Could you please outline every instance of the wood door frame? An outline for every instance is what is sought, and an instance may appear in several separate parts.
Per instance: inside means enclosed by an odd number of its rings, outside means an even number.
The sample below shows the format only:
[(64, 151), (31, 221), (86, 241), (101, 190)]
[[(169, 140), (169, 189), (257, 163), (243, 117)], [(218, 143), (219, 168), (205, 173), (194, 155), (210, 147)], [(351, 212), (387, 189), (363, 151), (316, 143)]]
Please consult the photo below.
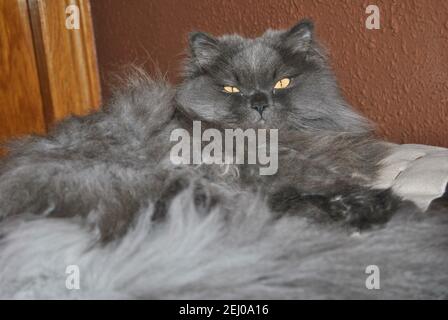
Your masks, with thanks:
[[(98, 108), (101, 103), (101, 95), (93, 28), (89, 0), (27, 0), (32, 32), (43, 103), (45, 119), (48, 126), (70, 114), (84, 115)], [(66, 29), (65, 24), (67, 16), (65, 9), (70, 5), (75, 5), (79, 8), (80, 18), (80, 29)]]

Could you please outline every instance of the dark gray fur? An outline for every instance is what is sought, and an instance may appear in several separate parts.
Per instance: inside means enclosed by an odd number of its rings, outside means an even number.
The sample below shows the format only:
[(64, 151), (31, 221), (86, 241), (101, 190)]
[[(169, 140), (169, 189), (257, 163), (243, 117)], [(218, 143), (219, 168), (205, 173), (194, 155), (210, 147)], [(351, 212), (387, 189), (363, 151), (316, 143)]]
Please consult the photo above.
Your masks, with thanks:
[[(28, 213), (50, 217), (81, 217), (81, 223), (98, 231), (103, 244), (125, 236), (129, 226), (149, 204), (155, 204), (153, 222), (163, 225), (171, 202), (180, 192), (192, 185), (195, 206), (205, 216), (216, 207), (232, 223), (232, 212), (241, 209), (234, 195), (239, 193), (261, 195), (258, 199), (267, 203), (271, 210), (272, 219), (310, 219), (331, 229), (343, 227), (339, 232), (346, 233), (345, 228), (368, 229), (373, 226), (386, 224), (395, 213), (408, 212), (410, 218), (418, 211), (412, 204), (401, 201), (388, 190), (373, 190), (369, 186), (374, 180), (388, 149), (384, 144), (373, 137), (371, 124), (347, 104), (340, 93), (324, 52), (314, 37), (311, 21), (303, 21), (287, 31), (268, 31), (257, 39), (246, 39), (234, 34), (216, 38), (203, 33), (193, 33), (190, 38), (190, 53), (185, 65), (184, 81), (175, 89), (161, 81), (153, 81), (141, 72), (136, 72), (126, 86), (117, 92), (111, 102), (100, 111), (84, 117), (71, 117), (59, 123), (49, 135), (42, 137), (34, 136), (12, 143), (9, 156), (0, 163), (0, 216), (4, 218)], [(186, 166), (175, 167), (169, 160), (169, 135), (174, 128), (191, 129), (192, 120), (202, 120), (206, 128), (279, 128), (280, 140), (279, 172), (273, 176), (260, 176), (253, 166), (234, 166), (230, 171), (240, 173), (222, 175), (222, 168), (216, 165)], [(276, 81), (285, 77), (293, 78), (290, 87), (281, 91), (271, 90)], [(222, 92), (223, 85), (234, 85), (240, 88), (241, 94), (230, 95)], [(447, 245), (446, 231), (433, 250), (445, 252)], [(429, 287), (427, 297), (446, 296), (446, 286), (432, 295)], [(260, 103), (264, 104), (263, 118), (253, 107)], [(405, 263), (412, 263), (412, 254), (421, 250), (410, 245), (413, 249)], [(436, 278), (447, 282), (446, 276), (438, 274)], [(432, 216), (429, 224), (438, 220)], [(326, 296), (321, 291), (316, 297)], [(351, 296), (342, 292), (341, 297)]]

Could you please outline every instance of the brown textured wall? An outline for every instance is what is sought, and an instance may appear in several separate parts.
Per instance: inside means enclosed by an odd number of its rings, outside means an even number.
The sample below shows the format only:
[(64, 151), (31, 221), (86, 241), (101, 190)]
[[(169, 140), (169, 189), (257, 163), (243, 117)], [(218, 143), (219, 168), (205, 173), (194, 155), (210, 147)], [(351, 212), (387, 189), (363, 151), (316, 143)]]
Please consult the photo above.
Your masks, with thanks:
[[(268, 28), (286, 28), (305, 16), (314, 19), (317, 34), (330, 53), (332, 63), (345, 97), (352, 105), (378, 124), (379, 133), (391, 141), (402, 143), (419, 143), (448, 146), (448, 1), (444, 0), (313, 0), (156, 0), (91, 0), (100, 69), (105, 98), (109, 96), (108, 84), (111, 74), (120, 70), (120, 66), (134, 62), (145, 66), (151, 72), (156, 64), (172, 81), (176, 81), (188, 31), (196, 30), (206, 31), (216, 35), (235, 32), (248, 36), (256, 36)], [(365, 26), (365, 8), (370, 4), (376, 4), (381, 10), (381, 30), (367, 30)]]

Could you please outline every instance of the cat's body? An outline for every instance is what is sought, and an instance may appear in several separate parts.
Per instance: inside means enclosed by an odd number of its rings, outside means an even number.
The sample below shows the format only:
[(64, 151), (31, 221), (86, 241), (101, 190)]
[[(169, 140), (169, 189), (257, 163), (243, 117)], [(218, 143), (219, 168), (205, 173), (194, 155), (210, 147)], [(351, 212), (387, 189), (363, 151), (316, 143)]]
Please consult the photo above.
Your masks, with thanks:
[[(379, 260), (392, 276), (392, 289), (381, 297), (393, 297), (393, 290), (399, 290), (403, 297), (447, 297), (448, 277), (439, 271), (448, 266), (448, 259), (439, 254), (447, 249), (446, 215), (430, 215), (428, 222), (404, 227), (420, 213), (412, 204), (401, 201), (388, 190), (375, 190), (370, 187), (388, 150), (385, 144), (373, 138), (370, 125), (347, 105), (339, 93), (322, 51), (313, 38), (311, 24), (304, 21), (288, 31), (270, 31), (256, 40), (227, 35), (218, 39), (197, 32), (191, 38), (191, 55), (187, 63), (185, 80), (177, 89), (153, 80), (138, 72), (104, 110), (85, 117), (73, 117), (61, 122), (48, 137), (33, 137), (15, 143), (9, 156), (0, 165), (0, 211), (3, 239), (0, 243), (0, 258), (5, 258), (26, 237), (16, 223), (23, 220), (23, 228), (36, 224), (36, 233), (54, 224), (55, 238), (59, 231), (58, 222), (73, 224), (92, 235), (81, 244), (93, 247), (91, 257), (113, 255), (100, 251), (92, 241), (99, 241), (107, 248), (131, 241), (135, 256), (114, 257), (120, 264), (130, 258), (128, 274), (134, 274), (137, 262), (148, 272), (147, 289), (127, 282), (122, 294), (127, 297), (175, 297), (210, 298), (287, 298), (328, 297), (338, 293), (334, 288), (352, 283), (342, 274), (326, 294), (321, 282), (329, 267), (321, 268), (326, 258), (334, 261), (335, 272), (360, 270), (359, 287), (346, 289), (339, 297), (354, 297), (363, 291), (363, 268), (368, 259), (368, 246), (372, 246), (372, 264)], [(254, 165), (174, 165), (170, 158), (172, 130), (181, 128), (191, 132), (193, 121), (201, 121), (206, 128), (279, 129), (279, 171), (273, 175), (261, 176)], [(430, 260), (424, 261), (418, 249), (404, 259), (401, 253), (417, 228), (430, 230), (433, 223), (435, 237)], [(426, 286), (407, 292), (398, 271), (389, 268), (404, 263), (412, 264), (410, 271), (420, 273), (419, 268), (432, 268), (435, 273)], [(352, 232), (386, 224), (392, 216), (392, 220), (383, 231), (366, 235), (370, 240), (355, 240), (348, 235)], [(26, 251), (2, 262), (7, 277), (13, 277), (14, 268), (26, 255)], [(241, 272), (242, 282), (228, 281), (229, 287), (222, 287), (231, 272)], [(3, 274), (3, 284), (10, 295), (24, 287), (11, 285)], [(424, 246), (429, 237), (416, 233), (414, 248)], [(213, 250), (220, 250), (230, 258), (228, 265), (213, 254)], [(164, 268), (177, 274), (180, 282), (171, 282)], [(288, 80), (285, 88), (270, 90), (282, 78)], [(306, 277), (307, 261), (319, 272)], [(387, 256), (395, 255), (402, 260), (386, 264)], [(322, 262), (307, 257), (314, 252), (322, 255)], [(163, 240), (179, 243), (179, 247), (159, 244)], [(397, 241), (395, 248), (387, 248), (386, 239)], [(237, 94), (222, 91), (222, 86), (237, 89)], [(60, 252), (55, 254), (55, 260), (67, 261)], [(120, 291), (113, 286), (109, 289), (111, 297)], [(140, 242), (130, 239), (141, 231)], [(213, 272), (213, 258), (221, 261)], [(154, 261), (146, 249), (161, 259)], [(191, 255), (178, 248), (193, 250)], [(259, 203), (245, 210), (252, 201)], [(201, 263), (209, 266), (201, 272)], [(79, 265), (86, 262), (79, 256)], [(94, 281), (87, 286), (94, 290)], [(246, 282), (247, 290), (240, 288)]]
[[(274, 200), (287, 204), (275, 195), (285, 188), (295, 186), (305, 193), (321, 195), (338, 195), (338, 190), (351, 185), (367, 187), (374, 179), (379, 162), (388, 150), (368, 134), (339, 133), (335, 135), (288, 131), (280, 137), (279, 169), (277, 174), (263, 176), (250, 165), (219, 165), (211, 164), (174, 165), (170, 159), (170, 150), (174, 143), (169, 140), (172, 130), (182, 128), (191, 131), (191, 120), (176, 110), (171, 88), (154, 82), (140, 73), (135, 73), (133, 77), (135, 84), (123, 91), (123, 95), (104, 110), (86, 117), (73, 117), (64, 121), (47, 137), (33, 137), (19, 142), (11, 157), (2, 168), (3, 181), (1, 185), (4, 198), (2, 202), (2, 215), (16, 215), (27, 211), (44, 213), (52, 217), (67, 217), (90, 214), (89, 222), (99, 226), (104, 239), (121, 236), (140, 208), (150, 201), (157, 202), (166, 207), (170, 202), (163, 193), (177, 193), (190, 185), (202, 186), (217, 194), (207, 194), (216, 201), (224, 190), (235, 191), (244, 191), (263, 194), (269, 203), (272, 194)], [(153, 98), (158, 98), (149, 108), (139, 102), (146, 103)], [(132, 101), (136, 105), (126, 105), (125, 101)], [(301, 215), (306, 210), (295, 210)], [(176, 183), (180, 187), (172, 192)], [(318, 214), (318, 207), (311, 214)], [(283, 204), (274, 203), (275, 208)]]

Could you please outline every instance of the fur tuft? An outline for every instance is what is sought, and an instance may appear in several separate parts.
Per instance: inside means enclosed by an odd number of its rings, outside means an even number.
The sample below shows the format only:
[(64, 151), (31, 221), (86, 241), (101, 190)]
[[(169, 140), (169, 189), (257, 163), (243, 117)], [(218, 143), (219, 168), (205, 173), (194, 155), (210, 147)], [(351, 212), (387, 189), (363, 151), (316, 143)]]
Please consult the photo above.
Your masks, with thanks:
[[(349, 235), (336, 228), (315, 225), (302, 218), (287, 216), (273, 220), (263, 201), (256, 201), (248, 196), (238, 197), (238, 209), (229, 219), (218, 206), (208, 214), (196, 209), (190, 188), (176, 197), (169, 209), (167, 219), (161, 223), (152, 221), (153, 206), (149, 205), (142, 210), (125, 236), (102, 246), (95, 245), (97, 236), (75, 219), (11, 218), (2, 225), (0, 246), (1, 298), (113, 298), (203, 299), (393, 299), (448, 298), (448, 258), (446, 251), (448, 244), (448, 215), (434, 215), (420, 221), (409, 215), (398, 215), (381, 230)], [(65, 271), (68, 265), (78, 265), (80, 270), (80, 290), (66, 290), (65, 283), (67, 275)], [(365, 284), (368, 275), (365, 271), (368, 265), (377, 265), (380, 270), (381, 290), (367, 290)]]

